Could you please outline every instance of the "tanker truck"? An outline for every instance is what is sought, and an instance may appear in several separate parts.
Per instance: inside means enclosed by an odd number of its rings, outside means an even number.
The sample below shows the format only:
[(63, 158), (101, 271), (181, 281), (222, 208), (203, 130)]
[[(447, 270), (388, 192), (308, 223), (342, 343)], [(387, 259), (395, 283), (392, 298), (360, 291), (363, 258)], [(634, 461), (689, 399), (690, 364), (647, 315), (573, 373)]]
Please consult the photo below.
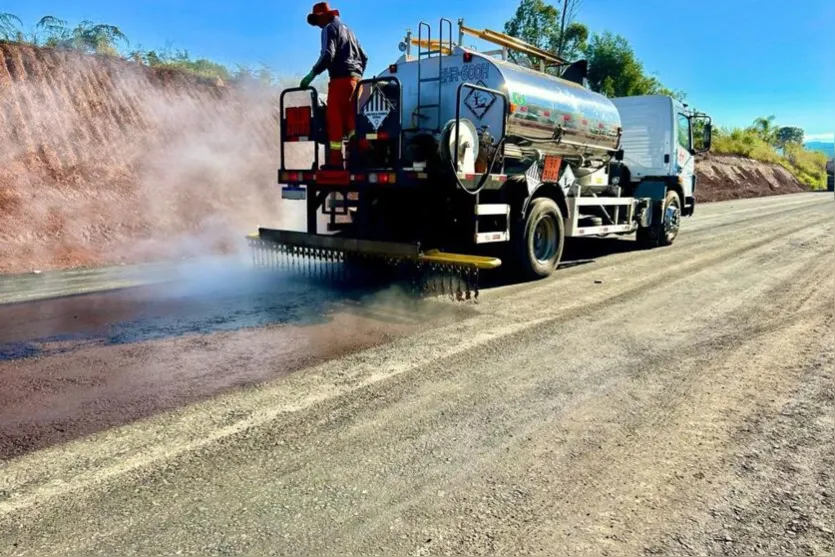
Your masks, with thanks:
[[(525, 280), (547, 277), (558, 268), (566, 238), (635, 234), (637, 243), (644, 248), (670, 245), (678, 234), (681, 218), (694, 213), (693, 128), (696, 120), (705, 118), (703, 148), (710, 148), (710, 119), (665, 96), (611, 99), (586, 88), (586, 61), (570, 63), (546, 51), (499, 32), (469, 28), (459, 19), (456, 42), (451, 21), (442, 18), (436, 39), (429, 25), (421, 21), (416, 36), (409, 32), (399, 46), (401, 55), (377, 76), (360, 81), (355, 103), (356, 136), (345, 145), (347, 164), (345, 170), (320, 166), (324, 144), (324, 104), (313, 87), (284, 89), (279, 98), (281, 166), (278, 177), (284, 199), (304, 201), (307, 232), (262, 228), (249, 237), (256, 266), (307, 265), (382, 261), (391, 266), (433, 275), (432, 288), (462, 298), (478, 297), (478, 272), (503, 266)], [(465, 35), (492, 44), (485, 52), (464, 46)], [(288, 156), (287, 149), (307, 144), (309, 157)]]

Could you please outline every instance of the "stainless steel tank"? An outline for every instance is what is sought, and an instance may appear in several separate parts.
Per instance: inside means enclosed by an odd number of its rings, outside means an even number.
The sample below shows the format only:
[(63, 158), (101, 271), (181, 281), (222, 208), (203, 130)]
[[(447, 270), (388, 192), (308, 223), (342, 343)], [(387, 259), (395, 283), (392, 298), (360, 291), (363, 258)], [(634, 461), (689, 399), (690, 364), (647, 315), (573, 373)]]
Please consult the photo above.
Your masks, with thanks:
[[(504, 92), (512, 106), (507, 132), (511, 142), (522, 144), (531, 143), (546, 154), (555, 154), (565, 157), (583, 157), (587, 164), (598, 166), (607, 161), (618, 147), (621, 123), (618, 110), (610, 100), (577, 84), (473, 51), (455, 46), (449, 55), (409, 60), (403, 55), (394, 66), (380, 75), (395, 75), (402, 84), (404, 127), (440, 128), (455, 117), (457, 92), (462, 83), (469, 83)], [(478, 127), (487, 126), (495, 137), (501, 130), (502, 100), (496, 95), (466, 88), (461, 93), (460, 117), (468, 119)]]

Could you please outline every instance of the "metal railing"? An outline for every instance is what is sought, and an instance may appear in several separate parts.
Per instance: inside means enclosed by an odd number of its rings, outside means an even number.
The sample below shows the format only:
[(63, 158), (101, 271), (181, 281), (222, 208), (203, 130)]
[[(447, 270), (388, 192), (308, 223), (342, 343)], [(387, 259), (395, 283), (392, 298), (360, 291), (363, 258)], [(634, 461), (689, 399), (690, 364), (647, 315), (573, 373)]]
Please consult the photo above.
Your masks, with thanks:
[(309, 92), (311, 96), (311, 107), (310, 137), (314, 144), (314, 161), (311, 170), (318, 170), (319, 166), (319, 144), (317, 134), (321, 129), (321, 123), (319, 117), (319, 102), (318, 91), (312, 87), (296, 87), (283, 90), (279, 99), (280, 125), (280, 171), (293, 170), (308, 170), (306, 169), (287, 169), (285, 162), (285, 144), (287, 141), (287, 125), (285, 107), (285, 98), (288, 93), (293, 93), (305, 91)]
[[(434, 108), (437, 112), (437, 125), (434, 129), (435, 133), (440, 131), (440, 121), (442, 94), (443, 61), (444, 55), (444, 30), (448, 29), (447, 40), (447, 51), (451, 54), (453, 45), (452, 40), (453, 27), (452, 21), (446, 18), (441, 18), (439, 24), (439, 40), (437, 50), (433, 50), (431, 35), (431, 26), (425, 22), (421, 21), (418, 27), (418, 51), (417, 60), (418, 66), (417, 71), (418, 75), (417, 88), (417, 103), (415, 111), (415, 128), (421, 128), (422, 110)], [(422, 104), (422, 84), (436, 81), (438, 85), (438, 98), (436, 104)], [(423, 78), (422, 73), (422, 59), (431, 59), (433, 55), (437, 55), (438, 61), (438, 77)], [(426, 42), (422, 35), (426, 29)]]

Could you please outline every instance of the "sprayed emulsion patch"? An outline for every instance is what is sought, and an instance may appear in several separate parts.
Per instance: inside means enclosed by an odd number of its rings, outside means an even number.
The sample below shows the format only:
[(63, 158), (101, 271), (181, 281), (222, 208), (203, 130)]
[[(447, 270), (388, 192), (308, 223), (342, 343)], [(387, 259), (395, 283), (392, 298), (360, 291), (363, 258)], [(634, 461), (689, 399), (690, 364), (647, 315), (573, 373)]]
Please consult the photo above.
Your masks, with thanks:
[[(7, 359), (32, 353), (33, 347), (42, 354), (72, 349), (72, 341), (93, 340), (109, 345), (134, 343), (192, 334), (203, 334), (279, 324), (307, 325), (322, 321), (334, 307), (369, 295), (374, 291), (361, 285), (344, 284), (338, 287), (302, 273), (255, 272), (239, 258), (220, 257), (173, 264), (156, 264), (133, 268), (83, 272), (58, 272), (17, 279), (25, 284), (20, 290), (0, 297), (0, 301), (19, 303), (0, 303), (0, 352)], [(11, 283), (10, 277), (0, 277), (0, 285)], [(113, 288), (120, 283), (130, 287)]]
[(198, 268), (189, 263), (178, 271), (184, 276), (164, 284), (21, 304), (0, 305), (0, 413), (0, 458), (9, 458), (201, 400), (236, 387), (279, 378), (311, 365), (381, 344), (422, 329), (470, 315), (474, 309), (456, 304), (421, 303), (392, 288), (333, 289), (301, 277), (269, 273), (255, 274), (219, 260)]

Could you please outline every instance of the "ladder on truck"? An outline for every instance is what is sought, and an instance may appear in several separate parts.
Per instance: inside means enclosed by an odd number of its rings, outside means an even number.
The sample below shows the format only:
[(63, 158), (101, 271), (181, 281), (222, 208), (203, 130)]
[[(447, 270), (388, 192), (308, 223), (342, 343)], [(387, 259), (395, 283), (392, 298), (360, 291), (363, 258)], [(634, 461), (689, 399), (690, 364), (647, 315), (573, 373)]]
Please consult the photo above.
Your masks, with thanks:
[[(441, 132), (442, 123), (441, 119), (443, 74), (445, 56), (453, 54), (453, 22), (446, 18), (441, 18), (439, 22), (439, 39), (433, 43), (431, 26), (423, 21), (419, 22), (417, 44), (418, 49), (417, 60), (417, 101), (414, 115), (416, 122), (413, 130), (429, 131), (437, 134)], [(473, 243), (480, 244), (509, 241), (510, 236), (510, 205), (506, 203), (481, 203), (481, 192), (473, 192), (474, 212), (472, 216), (474, 230)], [(504, 220), (503, 229), (484, 232), (479, 230), (481, 217), (498, 217)], [(438, 63), (437, 76), (424, 77), (422, 61), (437, 57)], [(466, 89), (481, 89), (487, 91), (486, 87), (465, 82), (458, 89), (456, 113), (456, 121), (460, 118), (461, 90)], [(423, 90), (424, 84), (437, 83), (437, 102), (426, 102), (427, 96)], [(469, 182), (474, 187), (479, 180), (477, 176), (457, 173), (461, 188), (468, 189), (461, 181)], [(435, 110), (437, 117), (435, 127), (423, 126), (423, 121), (431, 119), (424, 111)], [(506, 110), (509, 105), (507, 96), (497, 91), (491, 91), (502, 97)], [(490, 181), (503, 180), (505, 176), (489, 175)], [(457, 152), (454, 162), (457, 166)]]
[[(441, 121), (442, 80), (443, 60), (445, 52), (444, 41), (444, 30), (448, 29), (446, 52), (452, 54), (452, 21), (446, 18), (441, 18), (439, 24), (439, 38), (436, 50), (431, 38), (432, 33), (431, 26), (422, 20), (418, 25), (417, 86), (417, 102), (415, 110), (415, 128), (423, 128), (421, 120), (430, 118), (424, 114), (425, 110), (435, 110), (437, 114), (437, 126), (430, 129), (436, 133), (440, 133)], [(420, 62), (425, 59), (431, 59), (434, 55), (438, 60), (438, 73), (436, 77), (424, 77), (422, 73), (423, 66)], [(424, 103), (423, 86), (428, 83), (437, 83), (438, 93), (436, 102)], [(422, 36), (426, 31), (426, 41)]]

